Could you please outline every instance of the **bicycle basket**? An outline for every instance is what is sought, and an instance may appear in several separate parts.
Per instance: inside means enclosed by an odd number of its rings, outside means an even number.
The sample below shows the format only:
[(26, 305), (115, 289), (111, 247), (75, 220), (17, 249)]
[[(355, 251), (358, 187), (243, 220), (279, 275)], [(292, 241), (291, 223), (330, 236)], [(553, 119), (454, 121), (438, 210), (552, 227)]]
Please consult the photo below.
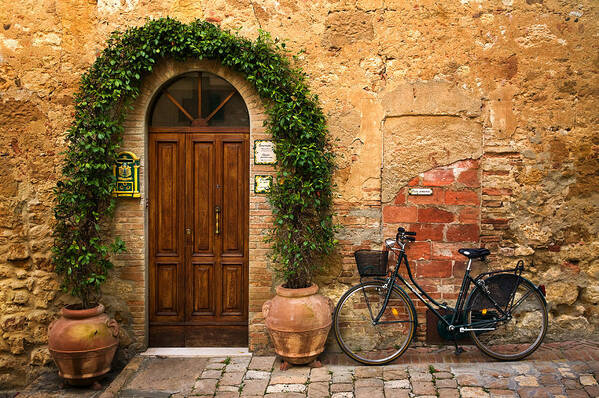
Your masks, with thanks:
[[(511, 296), (520, 280), (519, 276), (512, 274), (496, 274), (484, 280), (485, 285), (488, 289), (489, 294), (497, 303), (501, 307), (505, 309), (511, 300)], [(471, 308), (477, 310), (481, 310), (485, 308), (493, 308), (494, 306), (490, 299), (483, 294), (478, 294), (472, 299)]]
[(355, 252), (354, 255), (360, 277), (375, 276), (385, 276), (387, 273), (388, 255), (388, 251), (372, 250), (367, 250), (363, 249)]

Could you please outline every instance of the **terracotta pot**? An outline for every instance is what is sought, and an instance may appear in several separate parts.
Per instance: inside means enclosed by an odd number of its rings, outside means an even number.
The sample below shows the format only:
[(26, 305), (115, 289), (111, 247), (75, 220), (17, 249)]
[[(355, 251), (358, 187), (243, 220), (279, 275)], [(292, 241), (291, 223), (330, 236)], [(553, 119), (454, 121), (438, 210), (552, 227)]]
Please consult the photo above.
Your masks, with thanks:
[(275, 347), (275, 351), (284, 360), (292, 364), (305, 364), (313, 361), (324, 351), (324, 347), (332, 322), (332, 316), (333, 304), (330, 299), (317, 293), (319, 288), (314, 284), (309, 287), (300, 289), (290, 289), (278, 286), (276, 290), (276, 296), (264, 304), (262, 309), (266, 324)]
[(49, 350), (59, 370), (59, 376), (65, 379), (69, 384), (78, 385), (91, 384), (105, 374), (110, 371), (111, 363), (117, 348), (119, 328), (117, 323), (114, 319), (110, 319), (104, 312), (104, 306), (100, 304), (94, 308), (82, 310), (76, 310), (65, 307), (61, 312), (61, 317), (50, 324), (48, 333), (49, 345)]

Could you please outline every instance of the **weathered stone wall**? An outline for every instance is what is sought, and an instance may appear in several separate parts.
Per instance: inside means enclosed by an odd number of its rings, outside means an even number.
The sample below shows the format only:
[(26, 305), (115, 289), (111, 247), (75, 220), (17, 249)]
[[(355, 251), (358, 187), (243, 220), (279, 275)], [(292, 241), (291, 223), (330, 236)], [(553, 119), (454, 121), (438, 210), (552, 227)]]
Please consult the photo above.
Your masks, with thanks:
[[(432, 258), (452, 255), (435, 247), (456, 248), (450, 230), (471, 224), (472, 243), (482, 242), (493, 251), (490, 267), (512, 265), (520, 257), (536, 263), (526, 273), (532, 280), (546, 284), (551, 313), (550, 338), (596, 335), (599, 329), (599, 171), (597, 121), (599, 9), (594, 1), (520, 0), (487, 1), (481, 0), (441, 1), (352, 0), (303, 2), (260, 0), (171, 0), (159, 1), (125, 0), (29, 0), (0, 3), (0, 348), (0, 385), (23, 383), (48, 363), (46, 328), (68, 297), (59, 294), (50, 261), (53, 187), (59, 175), (64, 134), (71, 120), (73, 98), (81, 74), (91, 65), (111, 30), (142, 24), (147, 17), (171, 16), (187, 21), (201, 17), (253, 38), (261, 28), (284, 40), (293, 53), (301, 52), (298, 63), (308, 74), (311, 88), (321, 99), (338, 154), (336, 210), (343, 229), (339, 232), (340, 255), (320, 281), (325, 293), (336, 299), (357, 278), (351, 253), (358, 247), (380, 247), (383, 238), (397, 225), (419, 228), (420, 247), (431, 248), (430, 258), (416, 261), (444, 261), (446, 273), (451, 262), (454, 276), (458, 258)], [(411, 180), (422, 186), (430, 186), (427, 175), (450, 175), (452, 169), (453, 185), (434, 185), (437, 202), (397, 203)], [(109, 295), (113, 311), (129, 314), (143, 312), (144, 298), (127, 302), (115, 287)], [(468, 164), (467, 171), (479, 178), (475, 185), (462, 185), (456, 170), (457, 164)], [(252, 311), (257, 312), (269, 293), (263, 285), (250, 298)], [(424, 220), (431, 228), (428, 233), (419, 214), (452, 214), (452, 222)], [(455, 280), (443, 273), (442, 286), (448, 296)], [(128, 329), (138, 345), (141, 329)], [(463, 210), (469, 221), (459, 221)], [(259, 317), (252, 328), (260, 331)], [(266, 348), (266, 339), (255, 343)]]

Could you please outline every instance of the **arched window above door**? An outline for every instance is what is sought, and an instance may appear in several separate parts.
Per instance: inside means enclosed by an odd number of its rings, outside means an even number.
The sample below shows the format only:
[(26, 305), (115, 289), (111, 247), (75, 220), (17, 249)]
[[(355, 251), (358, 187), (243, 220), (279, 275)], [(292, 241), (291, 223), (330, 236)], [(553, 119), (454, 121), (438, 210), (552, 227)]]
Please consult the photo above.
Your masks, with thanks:
[(150, 120), (150, 126), (155, 127), (228, 127), (232, 126), (249, 127), (249, 116), (247, 108), (243, 99), (239, 93), (230, 83), (214, 74), (206, 72), (191, 72), (180, 76), (170, 82), (161, 89), (153, 105)]

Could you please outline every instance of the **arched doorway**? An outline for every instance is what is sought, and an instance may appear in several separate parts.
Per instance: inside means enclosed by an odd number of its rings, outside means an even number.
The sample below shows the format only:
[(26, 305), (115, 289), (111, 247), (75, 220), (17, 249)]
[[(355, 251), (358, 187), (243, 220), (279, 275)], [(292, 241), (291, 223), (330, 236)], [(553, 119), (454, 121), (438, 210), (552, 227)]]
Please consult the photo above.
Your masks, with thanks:
[(247, 108), (241, 96), (231, 84), (216, 75), (205, 72), (192, 72), (177, 77), (166, 84), (159, 90), (151, 107), (148, 131), (148, 230), (149, 346), (247, 346), (248, 328), (249, 132), (249, 117)]

